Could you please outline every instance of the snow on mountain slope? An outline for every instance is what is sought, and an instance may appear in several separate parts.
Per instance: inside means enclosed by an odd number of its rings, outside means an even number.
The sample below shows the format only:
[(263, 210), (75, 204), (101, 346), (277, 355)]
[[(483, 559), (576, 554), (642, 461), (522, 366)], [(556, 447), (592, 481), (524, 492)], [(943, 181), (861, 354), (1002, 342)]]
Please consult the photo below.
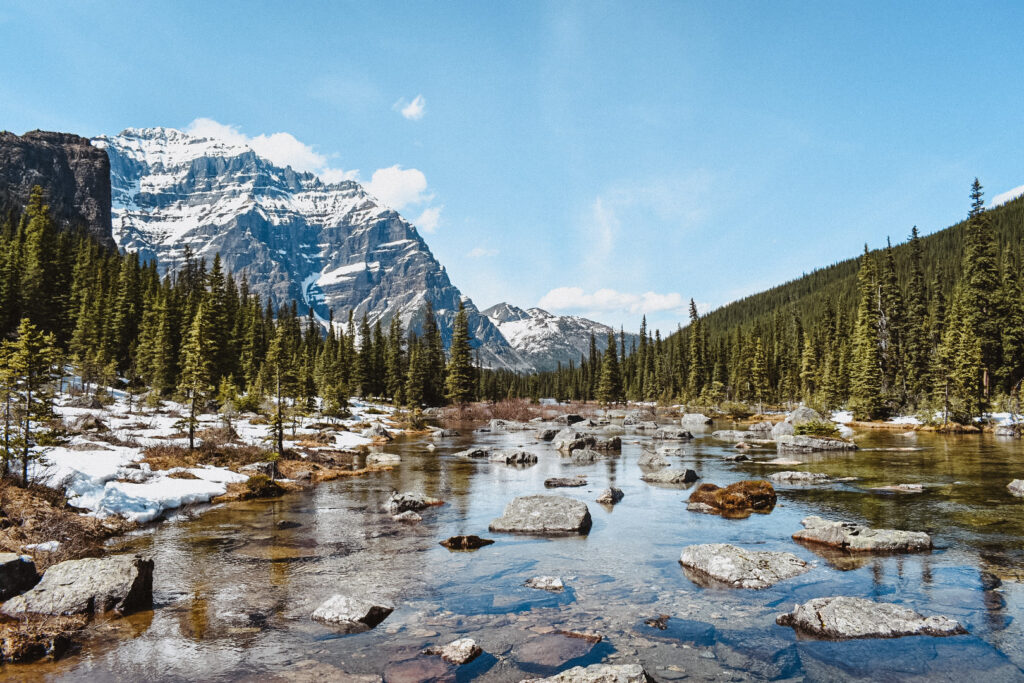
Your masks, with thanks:
[[(597, 348), (602, 353), (607, 346), (607, 337), (610, 332), (619, 338), (618, 332), (606, 325), (579, 316), (558, 316), (538, 308), (522, 309), (507, 303), (499, 303), (481, 312), (494, 323), (508, 342), (526, 361), (539, 370), (555, 370), (560, 362), (565, 367), (571, 362), (579, 363), (581, 357), (589, 356), (590, 335), (594, 336)], [(627, 333), (624, 339), (628, 351), (638, 339), (638, 335)]]
[(114, 236), (120, 248), (139, 252), (142, 259), (156, 258), (163, 273), (180, 266), (188, 252), (209, 261), (219, 252), (227, 268), (247, 275), (252, 290), (279, 305), (297, 301), (326, 320), (331, 309), (342, 320), (351, 309), (358, 319), (366, 312), (372, 324), (379, 320), (386, 326), (396, 314), (407, 328), (421, 331), (426, 301), (433, 303), (446, 344), (450, 340), (451, 328), (461, 298), (469, 311), (471, 332), (484, 366), (520, 370), (531, 369), (489, 320), (453, 284), (413, 225), (378, 201), (354, 180), (327, 185), (315, 175), (275, 166), (248, 147), (191, 135), (169, 128), (128, 129), (115, 136), (100, 136), (92, 141), (107, 150), (111, 164)]

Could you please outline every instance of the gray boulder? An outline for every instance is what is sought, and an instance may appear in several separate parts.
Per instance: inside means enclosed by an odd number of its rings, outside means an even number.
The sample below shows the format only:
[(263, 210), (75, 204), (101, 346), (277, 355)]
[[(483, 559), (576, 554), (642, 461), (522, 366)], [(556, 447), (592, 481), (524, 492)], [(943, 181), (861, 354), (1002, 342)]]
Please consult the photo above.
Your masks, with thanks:
[(396, 454), (378, 452), (367, 454), (366, 461), (366, 465), (376, 465), (380, 466), (385, 465), (398, 465), (401, 461), (401, 456)]
[(563, 425), (572, 425), (576, 423), (584, 421), (585, 418), (577, 414), (564, 414), (555, 418), (553, 422)]
[(701, 427), (712, 424), (712, 418), (700, 413), (685, 413), (681, 419), (681, 426), (689, 428), (696, 427)]
[(560, 431), (553, 428), (546, 428), (537, 431), (536, 434), (537, 438), (543, 441), (552, 441)]
[(27, 614), (62, 615), (101, 613), (113, 610), (122, 615), (152, 605), (152, 586), (153, 560), (131, 555), (118, 555), (104, 558), (91, 558), (67, 561), (51, 566), (34, 588), (7, 601), (1, 610), (6, 616), (17, 617)]
[(772, 428), (771, 436), (774, 440), (778, 440), (781, 437), (787, 435), (792, 435), (796, 432), (793, 424), (787, 421), (777, 422)]
[(939, 636), (949, 636), (967, 633), (966, 629), (955, 620), (942, 616), (926, 617), (909, 608), (890, 603), (881, 603), (855, 597), (838, 596), (813, 599), (803, 604), (795, 605), (793, 612), (779, 615), (776, 620), (779, 625), (789, 626), (803, 633), (828, 639), (889, 638), (920, 635)]
[(792, 483), (821, 483), (831, 480), (828, 475), (821, 473), (816, 473), (796, 471), (784, 471), (770, 474), (767, 478), (775, 482)]
[(422, 517), (417, 513), (410, 510), (392, 516), (393, 521), (412, 524), (422, 521)]
[(700, 477), (693, 469), (680, 469), (671, 467), (652, 472), (644, 473), (641, 477), (642, 480), (649, 483), (668, 484), (688, 484), (697, 481)]
[(473, 459), (488, 459), (492, 454), (491, 448), (475, 447), (461, 451), (454, 454), (457, 457)]
[(603, 459), (604, 456), (600, 453), (590, 448), (582, 448), (580, 449), (574, 449), (570, 451), (570, 459), (573, 464), (589, 464), (597, 461)]
[(392, 440), (391, 434), (383, 424), (379, 422), (374, 422), (361, 433), (362, 436), (366, 438), (377, 439), (388, 441)]
[(39, 580), (34, 563), (31, 557), (14, 553), (0, 553), (0, 603), (33, 587)]
[(656, 430), (653, 436), (654, 439), (665, 440), (691, 440), (694, 438), (691, 432), (683, 428), (668, 426)]
[(606, 505), (613, 505), (621, 501), (625, 494), (619, 489), (615, 487), (610, 487), (604, 490), (598, 497), (595, 502)]
[(633, 425), (634, 429), (638, 431), (655, 431), (659, 429), (659, 427), (657, 423), (653, 421), (642, 421), (644, 422), (639, 422)]
[(468, 663), (484, 652), (473, 639), (467, 638), (461, 638), (443, 646), (435, 646), (423, 650), (423, 654), (428, 655), (439, 656), (444, 660), (452, 664), (461, 665)]
[(839, 439), (814, 437), (803, 435), (782, 435), (777, 440), (777, 450), (781, 452), (799, 452), (857, 450), (857, 446), (852, 442)]
[(492, 432), (504, 432), (521, 431), (533, 428), (532, 426), (526, 423), (500, 419), (492, 419), (489, 423), (489, 427)]
[(491, 454), (489, 458), (490, 462), (497, 462), (508, 465), (532, 465), (538, 463), (538, 458), (536, 454), (520, 450), (518, 451), (499, 451)]
[(528, 580), (524, 585), (531, 588), (555, 592), (564, 590), (564, 584), (561, 578), (552, 576), (537, 576)]
[(1008, 483), (1007, 488), (1012, 495), (1019, 497), (1024, 497), (1024, 479), (1016, 479)]
[(712, 433), (712, 437), (719, 440), (729, 442), (740, 442), (757, 435), (753, 435), (746, 431), (736, 430), (717, 430)]
[(586, 478), (582, 476), (577, 476), (573, 477), (554, 477), (546, 479), (544, 483), (546, 488), (569, 488), (586, 486), (587, 482)]
[(748, 431), (756, 433), (762, 436), (766, 436), (771, 433), (773, 426), (771, 422), (763, 421), (749, 426)]
[(431, 438), (446, 438), (457, 437), (461, 434), (457, 430), (444, 428), (446, 429), (438, 429), (434, 430), (431, 434)]
[(606, 439), (595, 439), (595, 441), (591, 447), (595, 450), (604, 451), (621, 451), (621, 437), (616, 436)]
[(642, 467), (657, 468), (670, 466), (670, 461), (660, 454), (647, 451), (645, 451), (638, 457), (637, 464)]
[(443, 505), (443, 501), (425, 495), (417, 492), (393, 492), (385, 504), (386, 511), (394, 515), (409, 511), (417, 512), (432, 506)]
[(846, 522), (826, 520), (816, 516), (809, 516), (800, 522), (805, 528), (793, 534), (795, 540), (822, 544), (852, 552), (914, 552), (931, 550), (932, 544), (930, 536), (923, 532), (914, 532), (886, 529), (873, 529), (863, 525)]
[(492, 521), (489, 526), (489, 531), (547, 535), (570, 534), (588, 534), (592, 524), (592, 519), (587, 505), (581, 501), (559, 496), (534, 495), (518, 497), (507, 505), (502, 516)]
[(764, 551), (751, 551), (728, 544), (715, 543), (686, 546), (683, 550), (679, 562), (686, 568), (707, 576), (716, 581), (737, 588), (762, 589), (809, 571), (811, 566), (791, 553)]
[(595, 664), (586, 667), (577, 666), (550, 677), (539, 679), (526, 679), (519, 683), (648, 683), (650, 680), (641, 664)]
[(605, 426), (601, 430), (601, 432), (608, 436), (620, 436), (625, 434), (625, 430), (622, 426), (614, 424), (610, 424)]
[(795, 427), (808, 422), (818, 422), (823, 421), (822, 416), (816, 411), (805, 406), (800, 406), (787, 416), (785, 421)]
[(657, 454), (667, 457), (670, 456), (685, 456), (687, 453), (687, 447), (676, 445), (664, 445), (660, 446), (657, 446), (656, 450)]
[(394, 610), (393, 606), (378, 603), (366, 599), (337, 594), (324, 602), (313, 612), (312, 619), (329, 625), (344, 633), (358, 633), (370, 630), (387, 618)]

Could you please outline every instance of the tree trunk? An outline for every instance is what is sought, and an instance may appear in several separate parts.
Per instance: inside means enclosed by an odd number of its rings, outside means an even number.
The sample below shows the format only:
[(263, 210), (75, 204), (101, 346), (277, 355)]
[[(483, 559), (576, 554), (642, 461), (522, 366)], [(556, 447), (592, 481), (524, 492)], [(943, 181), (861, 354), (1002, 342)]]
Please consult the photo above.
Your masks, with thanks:
[(196, 393), (193, 389), (190, 401), (189, 435), (189, 449), (190, 451), (194, 450), (194, 440), (196, 416)]
[(26, 383), (26, 404), (25, 408), (26, 412), (25, 418), (24, 441), (22, 464), (23, 485), (27, 487), (29, 482), (28, 479), (28, 468), (31, 433), (31, 404), (32, 388), (31, 381)]

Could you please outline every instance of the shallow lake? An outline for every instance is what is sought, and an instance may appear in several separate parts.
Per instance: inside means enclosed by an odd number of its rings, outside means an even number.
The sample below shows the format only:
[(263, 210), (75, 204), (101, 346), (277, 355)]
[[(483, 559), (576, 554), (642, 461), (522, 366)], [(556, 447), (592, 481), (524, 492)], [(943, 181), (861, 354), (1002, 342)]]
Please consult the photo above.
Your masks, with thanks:
[[(857, 480), (816, 486), (776, 484), (779, 501), (773, 512), (734, 520), (686, 511), (689, 489), (642, 483), (637, 458), (655, 443), (634, 432), (624, 435), (622, 453), (590, 465), (573, 465), (530, 432), (473, 433), (471, 425), (461, 425), (462, 437), (438, 440), (432, 453), (425, 438), (403, 438), (382, 449), (404, 458), (396, 469), (331, 482), (275, 500), (234, 504), (178, 518), (131, 536), (115, 549), (154, 557), (155, 610), (103, 623), (79, 653), (57, 662), (4, 667), (0, 675), (7, 678), (81, 680), (352, 680), (356, 674), (378, 674), (388, 681), (517, 681), (599, 661), (642, 663), (655, 680), (742, 680), (999, 681), (1024, 680), (1024, 591), (1024, 501), (1008, 494), (1005, 484), (1024, 475), (1024, 447), (1020, 442), (973, 435), (960, 437), (883, 431), (858, 433), (858, 452), (794, 456), (802, 466), (768, 465), (775, 448), (748, 450), (753, 462), (726, 462), (734, 447), (699, 433), (671, 463), (696, 470), (704, 481), (723, 485), (789, 468)], [(775, 616), (812, 597), (857, 595), (956, 618), (968, 628), (968, 636), (836, 642), (803, 639), (775, 623)], [(761, 549), (790, 551), (815, 565), (811, 572), (760, 591), (706, 587), (688, 577), (677, 561), (684, 545), (721, 541)], [(807, 514), (931, 533), (937, 549), (925, 554), (854, 557), (822, 554), (789, 538)], [(588, 502), (594, 522), (586, 537), (541, 538), (489, 533), (486, 527), (515, 496), (538, 493), (566, 495)], [(394, 603), (396, 611), (372, 632), (342, 636), (310, 619), (313, 610), (334, 592), (378, 596)], [(393, 490), (420, 491), (447, 501), (444, 506), (426, 509), (419, 525), (396, 523), (381, 507)], [(528, 449), (538, 454), (539, 464), (523, 468), (453, 456), (471, 445)], [(465, 635), (476, 639), (486, 654), (459, 669), (418, 652)], [(451, 552), (437, 543), (456, 534), (478, 534), (497, 542), (474, 552)], [(526, 588), (523, 582), (536, 575), (559, 575), (567, 586), (561, 594)], [(585, 474), (588, 486), (546, 491), (546, 477)], [(609, 484), (622, 488), (626, 497), (612, 509), (593, 502)], [(923, 493), (877, 491), (875, 486), (923, 483)], [(599, 633), (601, 642), (563, 635), (562, 631)], [(660, 615), (669, 615), (664, 631), (643, 623)]]

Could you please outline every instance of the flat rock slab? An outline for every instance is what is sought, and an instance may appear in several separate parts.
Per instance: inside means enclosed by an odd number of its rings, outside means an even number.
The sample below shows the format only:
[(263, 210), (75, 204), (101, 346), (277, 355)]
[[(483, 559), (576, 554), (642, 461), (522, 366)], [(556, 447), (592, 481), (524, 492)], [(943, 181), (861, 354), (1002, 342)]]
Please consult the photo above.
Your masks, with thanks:
[(33, 587), (39, 580), (33, 560), (29, 556), (12, 553), (0, 553), (0, 601), (4, 601)]
[(366, 465), (396, 465), (401, 463), (401, 456), (396, 454), (384, 453), (372, 453), (367, 456), (366, 461)]
[(576, 683), (646, 683), (650, 680), (641, 665), (637, 664), (614, 665), (604, 664), (597, 664), (586, 667), (578, 666), (567, 670), (551, 677), (539, 679), (526, 679), (520, 683)]
[(1017, 479), (1010, 482), (1007, 486), (1007, 488), (1012, 495), (1019, 497), (1024, 497), (1024, 479)]
[(931, 537), (926, 533), (886, 529), (873, 529), (863, 525), (847, 522), (826, 520), (816, 516), (810, 516), (800, 522), (805, 528), (793, 534), (793, 540), (822, 544), (852, 552), (915, 552), (931, 550), (932, 545)]
[(806, 603), (796, 605), (793, 612), (777, 616), (776, 622), (780, 625), (791, 627), (805, 634), (831, 639), (892, 638), (921, 635), (938, 636), (949, 636), (967, 633), (966, 629), (955, 620), (942, 616), (926, 617), (909, 608), (890, 603), (881, 603), (855, 597), (838, 596), (812, 599)]
[(689, 484), (697, 481), (700, 477), (693, 469), (680, 469), (671, 467), (652, 472), (644, 473), (641, 477), (642, 480), (649, 483), (668, 484)]
[(113, 610), (122, 615), (152, 605), (152, 586), (153, 560), (131, 555), (119, 555), (102, 558), (90, 558), (63, 562), (50, 567), (36, 586), (23, 594), (10, 599), (3, 605), (2, 613), (15, 617), (27, 614), (64, 615), (101, 613)]
[(822, 483), (830, 481), (830, 477), (826, 474), (797, 471), (783, 471), (769, 475), (767, 478), (773, 481), (783, 483)]
[(808, 572), (811, 566), (791, 553), (766, 551), (751, 551), (728, 544), (715, 543), (688, 546), (682, 550), (680, 562), (683, 566), (707, 576), (716, 581), (737, 588), (763, 589), (786, 579)]
[(458, 665), (466, 664), (474, 659), (483, 652), (479, 645), (471, 638), (461, 638), (443, 646), (435, 646), (423, 650), (423, 654), (428, 655), (439, 656), (444, 660), (450, 663)]
[(559, 577), (549, 576), (540, 576), (529, 579), (524, 585), (527, 587), (542, 590), (553, 591), (555, 592), (564, 590), (564, 583)]
[(432, 506), (437, 506), (445, 504), (442, 500), (432, 498), (421, 493), (411, 492), (405, 492), (401, 493), (393, 492), (385, 505), (385, 509), (393, 515), (408, 511), (412, 511), (417, 512)]
[(805, 435), (780, 435), (776, 441), (779, 452), (802, 452), (825, 451), (839, 451), (856, 450), (857, 446), (852, 442), (839, 439), (813, 437)]
[(438, 543), (449, 550), (458, 551), (465, 551), (474, 550), (495, 543), (490, 539), (485, 539), (475, 535), (457, 535)]
[(369, 600), (344, 595), (336, 594), (320, 605), (312, 614), (312, 620), (327, 624), (345, 633), (357, 633), (366, 631), (375, 627), (390, 615), (395, 608), (389, 605), (379, 604)]
[(576, 477), (572, 477), (560, 478), (562, 477), (549, 478), (545, 480), (544, 484), (546, 488), (580, 487), (588, 485), (585, 477), (578, 476)]
[(534, 495), (516, 498), (507, 505), (502, 516), (492, 521), (488, 528), (494, 532), (505, 532), (548, 535), (571, 534), (588, 534), (592, 524), (592, 519), (587, 505), (581, 501), (559, 496)]

